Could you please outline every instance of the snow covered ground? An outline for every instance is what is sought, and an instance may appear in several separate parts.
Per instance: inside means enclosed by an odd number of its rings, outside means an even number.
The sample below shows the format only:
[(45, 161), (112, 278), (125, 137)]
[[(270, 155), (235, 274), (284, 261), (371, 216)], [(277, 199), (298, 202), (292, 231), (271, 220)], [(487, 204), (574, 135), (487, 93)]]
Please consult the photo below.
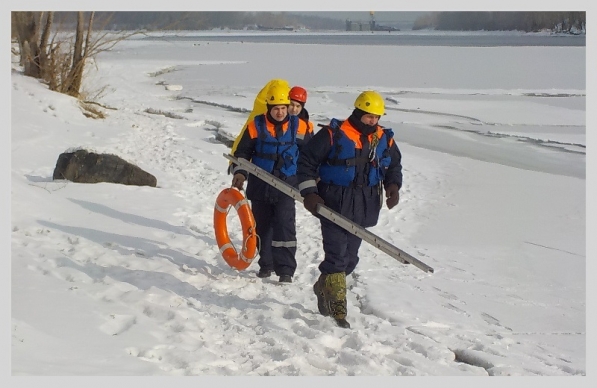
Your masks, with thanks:
[[(99, 100), (107, 108), (104, 121), (85, 118), (73, 98), (49, 91), (37, 81), (22, 76), (14, 62), (11, 76), (10, 201), (11, 268), (10, 287), (10, 375), (15, 376), (126, 376), (171, 375), (230, 376), (584, 376), (580, 384), (587, 382), (586, 201), (586, 53), (584, 47), (370, 47), (170, 41), (130, 40), (99, 56), (87, 79), (86, 91), (106, 90)], [(387, 98), (387, 114), (379, 123), (393, 129), (403, 155), (404, 181), (399, 205), (390, 211), (383, 207), (379, 224), (369, 230), (435, 269), (433, 274), (399, 262), (364, 242), (359, 267), (348, 280), (348, 331), (319, 315), (311, 288), (319, 274), (317, 268), (323, 256), (318, 222), (297, 203), (298, 267), (293, 284), (255, 278), (256, 262), (244, 271), (235, 271), (222, 260), (214, 237), (212, 220), (215, 197), (231, 184), (220, 136), (233, 138), (243, 125), (258, 90), (274, 77), (309, 89), (307, 108), (316, 124), (347, 117), (359, 92), (373, 87)], [(80, 147), (118, 155), (157, 176), (158, 188), (51, 180), (59, 153)], [(230, 228), (235, 228), (235, 214), (229, 214)]]

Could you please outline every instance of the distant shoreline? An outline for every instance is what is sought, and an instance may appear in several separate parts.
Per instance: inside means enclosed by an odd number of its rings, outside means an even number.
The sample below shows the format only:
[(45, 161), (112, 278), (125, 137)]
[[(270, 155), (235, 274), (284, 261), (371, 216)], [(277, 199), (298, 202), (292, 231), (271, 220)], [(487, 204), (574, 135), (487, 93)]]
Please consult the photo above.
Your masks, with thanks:
[(208, 31), (182, 31), (152, 32), (139, 39), (148, 40), (161, 40), (231, 42), (310, 44), (339, 45), (378, 45), (401, 46), (442, 46), (475, 47), (524, 46), (551, 46), (586, 47), (586, 35), (575, 35), (549, 32), (529, 33), (518, 31), (436, 31), (429, 30), (403, 31), (350, 32), (344, 31), (331, 32), (295, 31), (279, 31), (273, 32), (238, 30), (210, 30)]
[[(353, 31), (337, 30), (339, 31), (299, 29), (291, 31), (281, 30), (272, 31), (254, 30), (214, 29), (209, 30), (171, 30), (149, 31), (145, 35), (166, 36), (285, 36), (308, 35), (306, 36), (321, 35), (343, 35), (347, 36), (364, 35), (368, 36), (373, 35), (388, 35), (388, 31)], [(558, 33), (549, 31), (533, 32), (526, 32), (517, 30), (497, 31), (488, 31), (484, 30), (472, 31), (451, 31), (422, 29), (420, 30), (411, 30), (391, 31), (390, 34), (397, 35), (449, 36), (474, 36), (478, 35), (485, 36), (528, 36), (575, 37), (586, 36), (583, 34), (577, 35), (565, 33)]]

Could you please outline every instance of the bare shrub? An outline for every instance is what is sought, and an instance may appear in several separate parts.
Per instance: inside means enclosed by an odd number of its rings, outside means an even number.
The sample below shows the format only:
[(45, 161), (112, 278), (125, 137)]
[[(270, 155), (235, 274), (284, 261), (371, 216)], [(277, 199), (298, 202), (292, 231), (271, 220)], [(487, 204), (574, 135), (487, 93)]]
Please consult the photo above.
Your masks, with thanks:
[(107, 117), (103, 111), (96, 106), (90, 103), (82, 101), (79, 101), (79, 105), (84, 115), (89, 118), (98, 119), (103, 119)]
[(143, 31), (111, 32), (102, 31), (109, 22), (110, 18), (105, 19), (99, 28), (99, 32), (94, 32), (94, 20), (95, 12), (87, 12), (87, 20), (84, 12), (77, 12), (75, 32), (61, 26), (54, 26), (54, 12), (12, 11), (11, 16), (12, 28), (19, 44), (20, 62), (24, 69), (25, 75), (41, 79), (52, 90), (80, 98), (86, 63), (100, 53), (111, 49), (118, 43), (134, 35), (141, 34)]

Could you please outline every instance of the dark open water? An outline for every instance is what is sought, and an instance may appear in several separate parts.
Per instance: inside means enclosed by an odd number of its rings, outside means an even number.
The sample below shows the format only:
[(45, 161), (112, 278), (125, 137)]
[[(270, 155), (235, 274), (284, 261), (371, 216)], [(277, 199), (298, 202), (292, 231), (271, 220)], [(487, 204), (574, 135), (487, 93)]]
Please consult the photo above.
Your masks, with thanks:
[(567, 35), (563, 34), (553, 35), (525, 34), (482, 33), (447, 33), (417, 34), (396, 32), (384, 33), (379, 32), (368, 34), (360, 33), (352, 34), (348, 33), (335, 35), (329, 34), (322, 35), (315, 33), (310, 34), (300, 33), (282, 33), (277, 35), (273, 33), (265, 35), (253, 33), (242, 34), (238, 31), (230, 34), (185, 36), (148, 37), (143, 39), (152, 40), (214, 41), (223, 42), (281, 43), (302, 44), (350, 45), (442, 46), (467, 47), (531, 46), (555, 46), (586, 47), (586, 35)]

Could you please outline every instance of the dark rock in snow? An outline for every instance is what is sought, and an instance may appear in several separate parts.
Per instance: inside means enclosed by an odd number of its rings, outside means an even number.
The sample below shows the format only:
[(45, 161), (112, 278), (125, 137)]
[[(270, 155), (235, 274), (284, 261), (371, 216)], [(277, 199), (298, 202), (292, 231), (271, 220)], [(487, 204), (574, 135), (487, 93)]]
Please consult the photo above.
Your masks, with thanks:
[(98, 154), (84, 150), (78, 150), (74, 152), (64, 153), (59, 155), (53, 175), (53, 180), (64, 179), (79, 183), (96, 183), (101, 182), (116, 183), (128, 185), (147, 186), (156, 187), (157, 183), (156, 177), (151, 174), (115, 155), (107, 154)]

